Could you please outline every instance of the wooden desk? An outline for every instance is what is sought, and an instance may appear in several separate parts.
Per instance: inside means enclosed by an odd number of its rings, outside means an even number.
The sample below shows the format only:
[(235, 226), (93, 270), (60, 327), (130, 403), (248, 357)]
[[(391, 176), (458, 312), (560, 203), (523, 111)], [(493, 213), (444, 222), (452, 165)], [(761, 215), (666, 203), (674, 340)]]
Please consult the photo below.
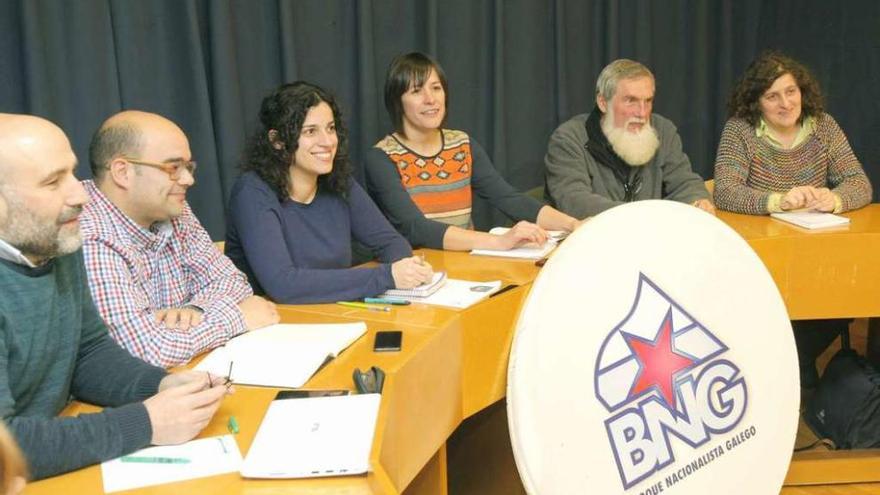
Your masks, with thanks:
[[(351, 369), (378, 365), (386, 371), (387, 378), (371, 459), (373, 472), (367, 476), (310, 480), (261, 481), (241, 479), (237, 473), (133, 491), (144, 494), (199, 493), (291, 493), (410, 494), (446, 494), (445, 442), (461, 421), (505, 396), (508, 352), (520, 306), (539, 270), (529, 261), (471, 256), (465, 253), (424, 250), (434, 268), (447, 271), (451, 277), (475, 280), (499, 280), (519, 287), (460, 312), (418, 304), (381, 313), (330, 305), (282, 306), (282, 321), (309, 323), (366, 320), (370, 332), (308, 382), (308, 388), (351, 388)], [(758, 253), (776, 282), (793, 319), (880, 315), (880, 204), (847, 214), (853, 220), (849, 228), (836, 231), (807, 231), (767, 218), (719, 212), (719, 217), (740, 233)], [(786, 484), (866, 481), (880, 473), (880, 458), (873, 451), (853, 453), (805, 454), (794, 457)], [(223, 434), (229, 413), (238, 416), (243, 430), (236, 438), (245, 455), (275, 390), (238, 386), (238, 392), (227, 400), (202, 436)], [(96, 466), (27, 486), (26, 494), (101, 493), (100, 467)], [(390, 328), (404, 330), (403, 350), (399, 353), (377, 354), (371, 351), (373, 333)], [(79, 412), (88, 406), (76, 405), (71, 412)], [(837, 470), (840, 465), (849, 466), (844, 474)]]
[[(719, 212), (717, 216), (741, 234), (761, 258), (776, 283), (784, 300), (791, 319), (813, 319), (880, 316), (880, 204), (872, 204), (859, 210), (843, 214), (851, 220), (850, 226), (835, 229), (807, 230), (767, 217)], [(880, 481), (880, 450), (855, 450), (838, 452), (819, 451), (798, 453), (793, 456), (785, 485), (849, 483)]]
[(880, 315), (880, 225), (880, 204), (871, 204), (864, 208), (843, 215), (852, 219), (849, 226), (835, 229), (807, 230), (764, 216), (743, 215), (720, 211), (717, 216), (742, 235), (763, 261), (777, 285), (784, 300), (791, 319), (819, 319), (841, 317), (868, 317)]
[[(506, 384), (506, 364), (515, 321), (522, 301), (539, 269), (528, 261), (473, 257), (465, 253), (425, 251), (426, 257), (436, 269), (447, 270), (451, 277), (475, 280), (502, 280), (503, 284), (515, 284), (520, 286), (462, 311), (458, 311), (419, 304), (393, 309), (391, 313), (380, 313), (332, 305), (280, 306), (281, 321), (295, 323), (366, 321), (369, 332), (311, 379), (305, 388), (352, 388), (351, 372), (356, 367), (364, 369), (377, 364), (387, 375), (371, 458), (372, 472), (366, 476), (327, 478), (304, 480), (244, 480), (236, 473), (146, 488), (126, 493), (151, 494), (199, 493), (248, 494), (308, 493), (313, 494), (396, 494), (401, 493), (446, 494), (445, 442), (463, 419), (503, 397)], [(242, 430), (236, 437), (242, 455), (246, 453), (276, 389), (238, 386), (235, 394), (226, 399), (214, 419), (200, 436), (225, 435), (227, 418), (233, 413), (239, 421)], [(78, 471), (27, 485), (26, 494), (103, 493), (100, 466), (92, 466)], [(374, 332), (390, 328), (404, 330), (403, 350), (398, 353), (372, 353)], [(65, 413), (76, 414), (98, 410), (92, 406), (74, 403)]]

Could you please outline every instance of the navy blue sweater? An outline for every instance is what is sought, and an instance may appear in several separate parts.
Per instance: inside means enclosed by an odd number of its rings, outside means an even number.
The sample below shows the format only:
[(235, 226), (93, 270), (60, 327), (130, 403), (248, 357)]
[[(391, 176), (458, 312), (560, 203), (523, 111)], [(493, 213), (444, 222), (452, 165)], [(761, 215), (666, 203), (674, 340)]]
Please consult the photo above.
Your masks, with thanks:
[[(394, 287), (390, 263), (412, 255), (411, 246), (393, 228), (361, 187), (354, 180), (350, 181), (347, 198), (319, 191), (311, 203), (303, 205), (288, 198), (281, 201), (267, 183), (252, 171), (239, 177), (231, 193), (225, 250), (227, 254), (248, 277), (256, 293), (267, 295), (278, 303), (289, 304), (319, 303), (358, 299), (376, 295)], [(351, 268), (352, 259), (351, 246), (352, 238), (378, 254), (381, 265), (369, 268)]]

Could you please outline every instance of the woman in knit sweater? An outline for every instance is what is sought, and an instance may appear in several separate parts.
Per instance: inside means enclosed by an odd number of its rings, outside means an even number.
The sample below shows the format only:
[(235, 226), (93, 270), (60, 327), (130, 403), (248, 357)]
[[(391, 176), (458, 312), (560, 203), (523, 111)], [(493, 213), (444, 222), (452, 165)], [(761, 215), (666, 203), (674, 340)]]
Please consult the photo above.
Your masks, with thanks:
[(715, 163), (715, 203), (718, 208), (734, 212), (758, 215), (805, 208), (818, 211), (839, 213), (859, 208), (870, 202), (872, 194), (870, 183), (837, 122), (823, 111), (823, 99), (816, 81), (804, 66), (787, 56), (772, 51), (764, 53), (750, 65), (742, 79), (735, 88), (728, 104), (730, 117), (723, 130)]
[[(576, 219), (518, 192), (497, 173), (487, 154), (478, 143), (465, 132), (442, 128), (446, 119), (447, 83), (443, 70), (436, 61), (421, 53), (410, 53), (394, 58), (389, 67), (385, 84), (385, 104), (395, 130), (368, 151), (365, 158), (366, 180), (369, 193), (392, 223), (413, 245), (445, 250), (469, 250), (477, 248), (505, 250), (529, 243), (543, 243), (547, 237), (545, 229), (571, 231), (579, 224)], [(497, 235), (473, 230), (471, 219), (472, 191), (513, 219), (519, 222), (505, 234)]]
[[(844, 134), (834, 119), (823, 111), (823, 99), (816, 81), (804, 66), (781, 53), (769, 51), (761, 54), (748, 68), (742, 79), (735, 88), (728, 104), (730, 117), (723, 130), (715, 163), (715, 204), (719, 209), (742, 213), (760, 215), (790, 210), (803, 209), (837, 213), (860, 208), (870, 202), (872, 195), (871, 185)], [(812, 389), (819, 381), (814, 361), (837, 336), (848, 329), (849, 319), (805, 320), (792, 322), (799, 360), (801, 386), (806, 389)]]

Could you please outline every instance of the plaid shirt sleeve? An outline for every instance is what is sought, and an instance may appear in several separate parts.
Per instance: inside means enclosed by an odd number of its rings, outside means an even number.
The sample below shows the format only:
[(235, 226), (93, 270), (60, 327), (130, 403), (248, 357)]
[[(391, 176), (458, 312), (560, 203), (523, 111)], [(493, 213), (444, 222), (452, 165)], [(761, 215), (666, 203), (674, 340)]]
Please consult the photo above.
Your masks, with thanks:
[[(182, 267), (173, 266), (163, 291), (170, 292), (188, 292), (189, 299), (175, 303), (174, 308), (193, 304), (204, 311), (202, 323), (185, 331), (168, 328), (155, 320), (154, 313), (164, 307), (157, 307), (152, 301), (165, 299), (168, 294), (149, 294), (136, 279), (135, 273), (137, 262), (123, 253), (124, 249), (105, 239), (85, 238), (83, 248), (89, 283), (96, 306), (108, 326), (111, 336), (132, 354), (154, 365), (167, 367), (184, 364), (201, 352), (220, 346), (232, 337), (247, 330), (237, 303), (253, 294), (244, 275), (237, 270), (232, 263), (215, 248), (199, 223), (186, 222), (199, 228), (183, 228), (175, 232), (185, 253)], [(184, 285), (184, 291), (175, 290), (179, 284)], [(185, 215), (194, 218), (187, 208)], [(201, 234), (193, 234), (193, 230), (201, 230)]]
[[(201, 308), (207, 318), (215, 317), (218, 324), (238, 329), (233, 335), (246, 331), (241, 314), (237, 309), (238, 302), (254, 294), (245, 275), (235, 267), (233, 263), (214, 246), (205, 230), (187, 207), (177, 226), (177, 234), (184, 252), (183, 257), (183, 268), (186, 275), (187, 289), (191, 295), (188, 304)], [(236, 306), (234, 315), (223, 316), (225, 307), (231, 304)]]

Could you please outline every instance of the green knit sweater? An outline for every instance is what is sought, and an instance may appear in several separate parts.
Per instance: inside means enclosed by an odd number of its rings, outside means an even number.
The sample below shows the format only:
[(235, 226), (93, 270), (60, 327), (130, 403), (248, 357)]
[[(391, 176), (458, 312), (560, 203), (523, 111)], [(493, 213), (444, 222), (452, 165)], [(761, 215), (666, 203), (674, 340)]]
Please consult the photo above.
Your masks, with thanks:
[[(152, 434), (148, 414), (141, 400), (154, 394), (166, 372), (131, 356), (112, 340), (94, 306), (86, 281), (81, 251), (52, 260), (39, 268), (31, 268), (0, 259), (0, 404), (0, 413), (25, 454), (32, 478), (37, 479), (69, 471), (125, 454), (148, 445)], [(85, 414), (75, 417), (57, 417), (71, 396), (86, 402), (112, 407), (95, 414)]]
[(870, 182), (850, 146), (845, 135), (834, 119), (828, 113), (817, 116), (816, 129), (807, 139), (790, 149), (781, 149), (756, 136), (755, 129), (744, 120), (737, 118), (729, 119), (722, 132), (715, 164), (715, 184), (714, 197), (716, 205), (723, 210), (751, 214), (768, 214), (768, 202), (772, 193), (784, 193), (797, 186), (827, 187), (841, 199), (841, 211), (848, 211), (862, 207), (871, 201), (872, 193)]

